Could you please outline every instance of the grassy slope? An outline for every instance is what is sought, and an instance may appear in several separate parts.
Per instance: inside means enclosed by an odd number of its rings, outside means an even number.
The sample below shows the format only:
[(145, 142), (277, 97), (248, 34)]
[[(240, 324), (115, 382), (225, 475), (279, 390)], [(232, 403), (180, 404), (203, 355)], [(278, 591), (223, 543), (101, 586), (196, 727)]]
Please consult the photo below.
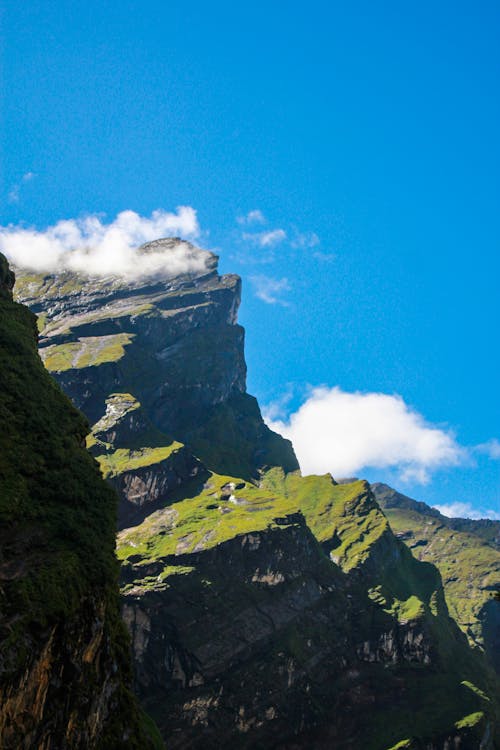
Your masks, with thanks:
[(395, 533), (400, 535), (417, 559), (433, 563), (440, 570), (450, 612), (468, 638), (471, 645), (483, 647), (484, 641), (482, 612), (485, 605), (492, 606), (494, 593), (500, 585), (500, 550), (494, 540), (492, 524), (461, 524), (458, 529), (456, 520), (441, 516), (423, 504), (401, 502), (402, 507), (385, 507), (384, 511)]
[[(422, 736), (432, 730), (445, 731), (471, 714), (477, 714), (475, 732), (481, 733), (485, 726), (485, 717), (478, 718), (481, 709), (486, 716), (496, 712), (489, 697), (495, 688), (473, 656), (460, 641), (448, 616), (441, 589), (441, 580), (434, 566), (417, 562), (406, 548), (393, 538), (387, 520), (374, 501), (365, 482), (356, 482), (349, 485), (335, 485), (329, 476), (303, 478), (297, 473), (287, 475), (275, 468), (266, 474), (260, 487), (235, 478), (213, 474), (205, 485), (173, 497), (170, 505), (153, 513), (139, 526), (119, 533), (118, 554), (123, 561), (133, 560), (136, 580), (126, 588), (155, 589), (175, 584), (172, 576), (190, 574), (193, 570), (185, 556), (176, 565), (176, 556), (213, 547), (241, 534), (264, 529), (289, 514), (302, 511), (309, 526), (322, 546), (342, 567), (347, 574), (375, 564), (378, 585), (373, 586), (370, 574), (366, 578), (366, 592), (383, 612), (401, 623), (421, 620), (430, 631), (439, 652), (440, 669), (406, 666), (407, 689), (411, 691), (412, 711), (391, 710), (390, 704), (383, 712), (375, 712), (366, 722), (366, 747), (374, 747), (378, 736), (383, 744), (387, 736)], [(153, 561), (164, 562), (163, 573), (142, 576), (140, 570)], [(375, 666), (382, 692), (391, 672)], [(388, 549), (397, 549), (398, 560), (386, 559)], [(228, 498), (228, 492), (241, 504), (237, 505)], [(228, 489), (229, 481), (237, 487)], [(366, 622), (367, 633), (371, 626)]]
[(80, 337), (77, 342), (71, 342), (45, 347), (40, 353), (48, 370), (52, 372), (61, 372), (72, 369), (79, 369), (120, 360), (125, 355), (125, 349), (134, 339), (133, 334), (122, 333), (108, 336), (98, 336)]

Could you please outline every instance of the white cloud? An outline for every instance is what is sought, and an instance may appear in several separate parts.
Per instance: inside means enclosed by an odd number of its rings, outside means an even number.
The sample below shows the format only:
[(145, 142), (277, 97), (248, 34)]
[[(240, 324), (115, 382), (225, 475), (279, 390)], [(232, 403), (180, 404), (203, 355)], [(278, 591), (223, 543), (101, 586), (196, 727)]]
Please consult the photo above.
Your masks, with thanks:
[(309, 249), (317, 246), (320, 244), (320, 240), (317, 234), (313, 232), (303, 232), (303, 233), (296, 231), (294, 236), (290, 244), (293, 248), (297, 249)]
[(456, 441), (451, 432), (426, 422), (420, 414), (409, 407), (400, 396), (380, 393), (347, 393), (338, 388), (317, 387), (312, 390), (308, 400), (286, 421), (273, 419), (270, 410), (264, 411), (266, 422), (274, 430), (292, 440), (302, 470), (305, 474), (330, 472), (335, 477), (354, 476), (366, 468), (397, 468), (402, 480), (423, 483), (429, 482), (431, 472), (442, 467), (456, 465), (467, 459), (467, 453)]
[(171, 248), (160, 248), (139, 256), (136, 249), (144, 243), (168, 236), (180, 236), (193, 239), (200, 234), (195, 209), (181, 205), (175, 213), (159, 209), (153, 212), (150, 217), (143, 217), (131, 210), (126, 210), (118, 214), (112, 222), (106, 224), (100, 215), (90, 215), (82, 218), (62, 220), (42, 231), (16, 226), (0, 227), (0, 250), (17, 266), (40, 272), (60, 272), (66, 270), (84, 274), (101, 276), (116, 275), (131, 277), (160, 273), (173, 276), (181, 273), (202, 271), (205, 267), (209, 254), (192, 246), (187, 242), (180, 241)]
[(331, 263), (336, 259), (336, 255), (333, 253), (327, 253), (320, 251), (316, 251), (313, 253), (313, 257), (320, 261), (320, 262)]
[(266, 219), (262, 212), (257, 209), (249, 211), (245, 216), (238, 216), (236, 220), (241, 225), (264, 224), (266, 223)]
[(284, 241), (287, 236), (285, 231), (281, 228), (257, 233), (252, 233), (244, 232), (242, 235), (243, 240), (264, 248), (272, 247)]
[(486, 454), (490, 458), (496, 460), (500, 460), (500, 440), (494, 438), (482, 444), (475, 446), (475, 451), (481, 453)]
[(264, 275), (256, 275), (249, 278), (255, 287), (255, 293), (258, 298), (269, 304), (278, 304), (284, 306), (289, 306), (288, 302), (280, 298), (279, 295), (283, 292), (292, 290), (287, 278), (278, 279), (274, 279)]
[(470, 503), (454, 502), (456, 503), (432, 506), (436, 509), (443, 515), (452, 518), (467, 518), (475, 520), (483, 519), (500, 520), (500, 512), (492, 510), (482, 510), (475, 508)]
[(13, 185), (8, 195), (8, 199), (10, 203), (18, 203), (20, 200), (20, 196), (23, 185), (27, 183), (32, 181), (36, 176), (36, 174), (30, 171), (30, 172), (25, 173), (22, 177), (17, 183)]

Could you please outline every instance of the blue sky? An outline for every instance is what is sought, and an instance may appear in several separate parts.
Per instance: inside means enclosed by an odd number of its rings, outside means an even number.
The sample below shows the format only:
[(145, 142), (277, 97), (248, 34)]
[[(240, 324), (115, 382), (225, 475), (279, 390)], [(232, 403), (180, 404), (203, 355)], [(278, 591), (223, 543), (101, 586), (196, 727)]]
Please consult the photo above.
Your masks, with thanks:
[[(106, 223), (126, 209), (148, 218), (156, 208), (172, 212), (180, 205), (196, 209), (200, 244), (219, 251), (222, 271), (242, 274), (245, 292), (240, 318), (246, 328), (249, 388), (269, 410), (270, 418), (318, 454), (342, 445), (345, 425), (354, 424), (363, 434), (342, 466), (360, 466), (352, 472), (373, 480), (385, 480), (432, 504), (448, 505), (459, 502), (484, 511), (500, 512), (500, 449), (500, 414), (498, 389), (500, 122), (498, 29), (500, 10), (496, 2), (308, 2), (234, 4), (227, 2), (121, 2), (119, 7), (95, 2), (31, 2), (24, 6), (5, 0), (1, 20), (2, 60), (0, 226), (33, 226), (41, 231), (60, 220), (98, 213)], [(388, 452), (386, 462), (370, 447), (375, 443)], [(385, 401), (366, 394), (401, 398)]]

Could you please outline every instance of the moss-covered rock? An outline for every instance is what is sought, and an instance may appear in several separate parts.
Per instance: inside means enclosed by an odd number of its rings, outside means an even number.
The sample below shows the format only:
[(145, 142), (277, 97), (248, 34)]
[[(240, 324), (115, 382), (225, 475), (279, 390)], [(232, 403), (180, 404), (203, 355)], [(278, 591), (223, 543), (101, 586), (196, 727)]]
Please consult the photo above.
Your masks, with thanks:
[[(0, 298), (0, 603), (0, 746), (6, 750), (41, 748), (137, 748), (159, 747), (131, 692), (131, 670), (128, 639), (119, 615), (114, 533), (117, 497), (102, 479), (97, 465), (84, 448), (87, 424), (45, 370), (36, 350), (37, 336), (35, 315), (3, 294)], [(12, 280), (0, 255), (1, 274), (8, 287)]]
[(500, 602), (494, 596), (500, 585), (500, 521), (485, 520), (455, 519), (448, 518), (424, 503), (413, 500), (383, 484), (373, 485), (375, 494), (394, 531), (411, 550), (417, 559), (433, 563), (440, 571), (443, 581), (450, 612), (466, 635), (471, 645), (485, 652), (489, 660), (500, 675)]

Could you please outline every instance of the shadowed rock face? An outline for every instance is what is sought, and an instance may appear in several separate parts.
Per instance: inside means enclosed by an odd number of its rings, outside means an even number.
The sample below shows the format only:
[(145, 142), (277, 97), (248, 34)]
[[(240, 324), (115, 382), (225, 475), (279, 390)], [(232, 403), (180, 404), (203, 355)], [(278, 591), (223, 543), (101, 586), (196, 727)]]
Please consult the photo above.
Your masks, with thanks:
[(114, 552), (115, 496), (101, 479), (97, 466), (83, 447), (88, 426), (45, 370), (36, 350), (36, 317), (26, 308), (11, 301), (9, 291), (14, 280), (2, 255), (0, 257), (0, 326), (0, 633), (0, 746), (5, 750), (83, 750), (87, 748), (153, 748), (153, 741), (142, 727), (142, 719), (130, 690), (131, 674), (126, 635), (119, 618), (117, 569)]
[(394, 530), (419, 559), (435, 564), (441, 572), (449, 608), (452, 614), (472, 645), (484, 650), (489, 660), (500, 675), (500, 603), (493, 594), (500, 589), (500, 521), (448, 518), (424, 503), (413, 500), (382, 483), (372, 485), (374, 494), (389, 519)]
[(159, 724), (169, 747), (178, 748), (309, 748), (345, 750), (434, 749), (493, 747), (496, 713), (494, 677), (449, 616), (438, 571), (433, 565), (418, 561), (395, 535), (366, 482), (335, 483), (330, 476), (301, 478), (291, 445), (265, 427), (256, 401), (245, 392), (244, 330), (236, 323), (241, 281), (235, 276), (217, 276), (215, 256), (210, 256), (204, 273), (171, 279), (83, 280), (71, 275), (42, 277), (19, 274), (21, 295), (40, 313), (44, 362), (94, 425), (87, 444), (121, 497), (121, 522), (117, 546), (122, 565), (123, 614), (132, 638), (138, 696)]
[(15, 274), (11, 271), (6, 258), (0, 253), (0, 297), (8, 299), (12, 299), (12, 291), (15, 281)]

